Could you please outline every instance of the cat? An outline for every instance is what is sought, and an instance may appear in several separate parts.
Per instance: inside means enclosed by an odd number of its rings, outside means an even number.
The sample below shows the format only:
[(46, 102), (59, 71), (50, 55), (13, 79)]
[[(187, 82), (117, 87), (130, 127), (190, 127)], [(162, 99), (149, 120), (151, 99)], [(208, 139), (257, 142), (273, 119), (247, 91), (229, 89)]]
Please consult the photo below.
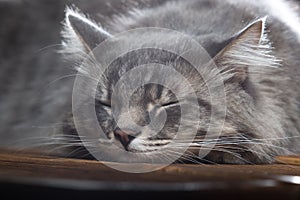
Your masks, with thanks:
[[(119, 100), (117, 105), (111, 102), (113, 88), (122, 75), (136, 66), (154, 62), (165, 65), (172, 64), (175, 70), (183, 74), (191, 84), (196, 93), (199, 106), (199, 126), (194, 126), (197, 130), (194, 140), (176, 162), (244, 164), (261, 164), (272, 163), (277, 155), (292, 155), (300, 152), (300, 108), (299, 104), (300, 94), (299, 84), (300, 71), (298, 67), (300, 63), (300, 26), (299, 9), (296, 2), (279, 0), (276, 5), (273, 1), (211, 0), (190, 0), (188, 1), (164, 1), (149, 7), (133, 9), (123, 14), (119, 13), (104, 22), (95, 20), (84, 13), (74, 6), (67, 6), (62, 30), (63, 46), (61, 50), (62, 57), (71, 62), (81, 75), (89, 77), (95, 76), (84, 70), (94, 61), (85, 63), (85, 58), (93, 54), (93, 49), (122, 32), (139, 28), (154, 27), (174, 30), (189, 36), (205, 49), (215, 65), (210, 66), (211, 71), (218, 70), (224, 84), (226, 107), (226, 115), (220, 136), (214, 140), (215, 144), (212, 150), (204, 157), (199, 157), (198, 150), (213, 141), (209, 140), (204, 141), (200, 139), (207, 134), (212, 110), (224, 105), (212, 105), (211, 98), (201, 76), (182, 58), (169, 52), (153, 49), (135, 51), (122, 55), (111, 64), (101, 77), (97, 77), (98, 84), (94, 101), (97, 121), (107, 137), (110, 143), (127, 152), (146, 154), (166, 148), (172, 141), (180, 123), (181, 114), (180, 110), (181, 102), (172, 91), (162, 85), (150, 84), (137, 88), (130, 100), (131, 117), (122, 112), (112, 116), (113, 108), (123, 103)], [(99, 141), (84, 141), (84, 137), (80, 136), (72, 114), (69, 114), (62, 119), (63, 128), (57, 130), (58, 137), (53, 136), (53, 145), (63, 147), (58, 154), (62, 156), (81, 157), (94, 159), (94, 152), (89, 151), (89, 144), (97, 148)], [(136, 127), (132, 122), (144, 128), (160, 114), (163, 109), (167, 115), (164, 125), (160, 131), (154, 135), (149, 135)], [(179, 88), (177, 93), (188, 95), (181, 82), (173, 80), (173, 86)], [(161, 156), (167, 161), (169, 156), (179, 154), (176, 150)], [(127, 38), (130, 44), (134, 44), (138, 34)], [(148, 76), (158, 76), (153, 71), (147, 71)], [(156, 38), (150, 36), (146, 39), (156, 41)], [(87, 119), (83, 126), (90, 126)], [(120, 91), (118, 96), (127, 96)], [(171, 39), (161, 43), (172, 43)], [(186, 105), (192, 102), (186, 101)]]
[[(69, 59), (77, 62), (82, 59), (82, 52), (87, 55), (102, 42), (118, 33), (128, 30), (145, 27), (157, 27), (175, 30), (190, 36), (203, 46), (221, 71), (226, 95), (227, 111), (222, 132), (213, 149), (206, 157), (200, 160), (215, 163), (230, 163), (234, 164), (259, 163), (272, 163), (276, 155), (289, 155), (299, 152), (300, 133), (299, 80), (300, 74), (299, 65), (300, 45), (299, 16), (286, 1), (278, 1), (278, 7), (274, 6), (272, 1), (218, 1), (193, 0), (189, 1), (173, 1), (164, 3), (156, 7), (142, 10), (134, 9), (127, 14), (115, 16), (105, 28), (88, 17), (75, 7), (67, 7), (64, 28), (62, 34), (65, 46), (63, 53)], [(164, 107), (167, 114), (167, 118), (163, 128), (155, 135), (148, 135), (141, 129), (134, 129), (128, 117), (122, 117), (123, 113), (118, 113), (115, 120), (112, 115), (111, 94), (119, 78), (127, 71), (139, 65), (150, 62), (155, 59), (164, 64), (172, 62), (176, 70), (185, 74), (188, 79), (195, 80), (195, 71), (183, 61), (176, 60), (170, 53), (147, 50), (122, 56), (111, 64), (110, 71), (100, 78), (96, 93), (96, 110), (97, 118), (101, 127), (111, 140), (125, 150), (131, 152), (150, 152), (164, 147), (172, 140), (177, 129), (180, 120), (179, 103), (170, 90), (160, 85), (150, 84), (140, 88), (133, 95), (130, 106), (135, 122), (142, 127), (150, 123), (149, 113), (153, 112), (156, 116), (160, 115), (159, 108)], [(205, 135), (207, 131), (211, 109), (210, 98), (209, 94), (200, 92), (206, 90), (200, 79), (194, 83), (200, 109), (200, 124), (195, 138)], [(201, 143), (196, 138), (179, 160), (197, 162), (197, 154), (192, 154), (193, 150), (201, 148)], [(64, 129), (66, 134), (76, 131), (71, 119), (69, 124)], [(125, 131), (119, 128), (116, 121), (123, 124)], [(155, 76), (154, 72), (148, 71), (149, 76)], [(135, 42), (134, 38), (129, 39), (129, 44)], [(183, 89), (176, 92), (186, 93)], [(149, 40), (156, 40), (150, 36)], [(177, 83), (179, 88), (181, 83)]]
[[(299, 62), (299, 29), (295, 25), (299, 25), (299, 16), (288, 6), (288, 2), (280, 1), (288, 15), (298, 22), (294, 25), (276, 13), (276, 8), (272, 8), (269, 1), (217, 1), (193, 0), (191, 1), (170, 1), (154, 8), (139, 10), (134, 10), (125, 15), (115, 16), (110, 24), (104, 28), (82, 13), (77, 8), (67, 7), (64, 29), (62, 33), (65, 43), (64, 54), (68, 59), (76, 61), (82, 59), (81, 52), (88, 53), (103, 41), (122, 31), (144, 27), (158, 27), (171, 29), (185, 33), (201, 44), (207, 51), (221, 71), (226, 92), (227, 112), (222, 132), (212, 151), (202, 160), (214, 163), (231, 163), (235, 164), (256, 163), (272, 163), (276, 155), (289, 155), (299, 152), (299, 94), (298, 84), (300, 72), (298, 68)], [(149, 84), (137, 90), (130, 105), (135, 122), (142, 127), (150, 123), (149, 113), (154, 112), (154, 115), (160, 115), (156, 105), (164, 107), (168, 116), (165, 125), (156, 135), (146, 136), (139, 130), (135, 130), (127, 117), (115, 116), (125, 125), (125, 130), (120, 129), (112, 117), (111, 98), (112, 88), (124, 72), (136, 66), (149, 62), (153, 59), (159, 60), (160, 63), (175, 62), (174, 56), (165, 53), (148, 50), (135, 54), (124, 55), (112, 64), (110, 70), (98, 81), (103, 82), (97, 87), (96, 102), (96, 112), (101, 127), (111, 140), (120, 144), (126, 151), (135, 152), (149, 152), (162, 148), (172, 140), (179, 124), (180, 114), (178, 101), (169, 89), (157, 84)], [(205, 89), (199, 79), (195, 84), (201, 114), (200, 123), (196, 137), (202, 136), (206, 134), (211, 110), (210, 97), (207, 93), (200, 94)], [(195, 140), (179, 160), (197, 162), (197, 155), (191, 153), (195, 148), (199, 148), (201, 143)], [(174, 68), (178, 71), (188, 70), (186, 77), (194, 80), (195, 71), (182, 61), (177, 61)], [(65, 134), (77, 131), (71, 123), (64, 128)], [(151, 76), (155, 76), (155, 72), (147, 71)], [(128, 40), (134, 44), (134, 38)]]

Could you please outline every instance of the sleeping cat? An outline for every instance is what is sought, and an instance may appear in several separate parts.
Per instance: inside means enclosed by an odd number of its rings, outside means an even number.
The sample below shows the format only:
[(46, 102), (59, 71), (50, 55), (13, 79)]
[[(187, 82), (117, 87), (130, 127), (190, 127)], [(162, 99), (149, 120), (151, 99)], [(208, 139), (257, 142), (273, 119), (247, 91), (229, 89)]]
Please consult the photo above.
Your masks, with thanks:
[[(172, 65), (175, 70), (183, 74), (192, 86), (196, 93), (200, 116), (195, 137), (183, 155), (178, 160), (182, 162), (201, 162), (242, 164), (247, 163), (271, 163), (275, 156), (299, 153), (300, 149), (300, 112), (299, 100), (300, 90), (298, 86), (300, 74), (300, 21), (297, 12), (293, 10), (291, 2), (278, 1), (277, 7), (272, 1), (249, 1), (193, 0), (189, 1), (173, 1), (164, 3), (153, 8), (143, 9), (134, 9), (127, 14), (114, 16), (105, 28), (74, 7), (67, 7), (63, 33), (64, 48), (62, 52), (66, 58), (76, 63), (80, 75), (95, 77), (84, 69), (92, 62), (82, 63), (89, 53), (95, 58), (105, 53), (92, 50), (103, 42), (112, 38), (119, 33), (128, 30), (147, 27), (157, 27), (179, 31), (189, 36), (199, 43), (208, 53), (215, 65), (209, 66), (208, 71), (218, 69), (224, 85), (226, 109), (226, 114), (220, 136), (214, 140), (215, 144), (213, 148), (204, 158), (200, 158), (195, 152), (212, 140), (201, 140), (208, 132), (212, 107), (221, 105), (211, 105), (211, 97), (199, 73), (181, 57), (175, 56), (172, 53), (155, 49), (143, 49), (144, 42), (139, 43), (142, 50), (133, 51), (120, 56), (110, 64), (101, 77), (96, 77), (98, 84), (95, 94), (95, 110), (99, 124), (109, 141), (125, 151), (137, 153), (147, 153), (163, 149), (172, 142), (178, 129), (181, 116), (180, 106), (192, 104), (187, 100), (178, 99), (170, 89), (159, 84), (147, 84), (136, 89), (130, 98), (129, 108), (129, 116), (122, 109), (113, 116), (115, 107), (122, 107), (122, 99), (116, 102), (112, 101), (112, 94), (119, 79), (127, 72), (140, 65), (151, 63), (157, 63), (165, 65)], [(155, 134), (149, 134), (143, 129), (162, 113), (167, 114), (164, 126)], [(77, 132), (71, 115), (63, 129), (63, 134), (76, 136)], [(174, 87), (180, 88), (175, 92), (182, 94), (183, 98), (188, 97), (189, 93), (182, 87), (182, 82), (171, 80)], [(74, 144), (75, 148), (80, 148), (79, 156), (88, 153), (85, 148), (79, 147), (84, 145), (76, 140)], [(129, 46), (136, 43), (137, 34), (127, 38)], [(159, 76), (156, 72), (149, 70), (139, 76)], [(147, 40), (152, 41), (158, 39), (149, 33)], [(117, 90), (119, 96), (126, 96), (125, 91)], [(172, 43), (171, 39), (166, 39), (165, 43)], [(98, 145), (97, 142), (93, 141), (91, 145)]]
[[(79, 91), (73, 90), (73, 114), (64, 114), (69, 110), (69, 106), (60, 106), (72, 89), (69, 82), (53, 89), (53, 98), (43, 97), (44, 109), (53, 111), (52, 118), (63, 118), (54, 135), (35, 140), (45, 151), (62, 156), (97, 158), (97, 153), (104, 151), (103, 146), (108, 145), (107, 155), (122, 157), (118, 150), (126, 155), (117, 161), (127, 161), (126, 152), (145, 156), (151, 164), (151, 155), (158, 151), (163, 161), (168, 162), (175, 156), (178, 162), (250, 164), (271, 163), (277, 155), (295, 154), (300, 152), (299, 80), (300, 74), (298, 67), (300, 63), (300, 23), (298, 2), (280, 0), (275, 3), (270, 0), (259, 1), (229, 0), (191, 0), (187, 1), (158, 1), (150, 6), (134, 8), (123, 14), (119, 13), (111, 17), (104, 17), (95, 12), (97, 5), (83, 12), (74, 6), (66, 7), (62, 34), (63, 40), (62, 56), (78, 70), (77, 78), (84, 77), (95, 86), (94, 95), (90, 96), (87, 91), (93, 90), (88, 83)], [(203, 47), (204, 51), (195, 52), (195, 59), (201, 60), (201, 65), (195, 67), (182, 55), (159, 48), (144, 48), (146, 44), (153, 43), (167, 47), (171, 45), (175, 49), (189, 49), (176, 40), (176, 33)], [(147, 77), (151, 80), (164, 81), (165, 84), (149, 83), (139, 86), (128, 96), (126, 91), (115, 89), (119, 82), (127, 74), (129, 78), (129, 85), (135, 81)], [(88, 130), (96, 124), (100, 126), (106, 136), (103, 140), (87, 138), (82, 130)], [(103, 62), (103, 55), (113, 55), (121, 49), (139, 47), (134, 50), (121, 54), (104, 70), (99, 63)], [(214, 91), (210, 91), (208, 83), (220, 80), (225, 97), (220, 99), (212, 95)], [(85, 100), (90, 100), (96, 121), (92, 124), (89, 117), (77, 119), (78, 114), (85, 114)], [(52, 69), (42, 70), (44, 76), (52, 76), (59, 66), (58, 59), (50, 59)], [(185, 127), (181, 138), (176, 140), (176, 135), (184, 117), (190, 118), (190, 126)], [(31, 117), (37, 116), (43, 121), (48, 120), (31, 100), (27, 103), (34, 105)], [(210, 127), (214, 128), (216, 124), (220, 129), (219, 136), (211, 135)], [(125, 45), (103, 48), (107, 44), (118, 45), (120, 35)], [(146, 66), (139, 76), (135, 73), (128, 74), (141, 66)], [(80, 95), (82, 105), (74, 102), (75, 92)], [(87, 69), (94, 68), (104, 73), (99, 76)], [(204, 147), (209, 149), (204, 156), (198, 154)], [(126, 99), (128, 99), (129, 113), (124, 111)], [(192, 88), (195, 96), (191, 95), (185, 83)], [(186, 82), (176, 77), (176, 73), (181, 74)], [(28, 124), (26, 114), (21, 121)], [(112, 152), (109, 146), (116, 146), (117, 150)], [(20, 141), (24, 144), (30, 139), (24, 138)], [(25, 133), (19, 130), (19, 135), (23, 137)], [(154, 30), (160, 30), (158, 38)], [(139, 30), (150, 30), (140, 34)], [(211, 119), (213, 113), (215, 117), (213, 123)], [(164, 151), (170, 146), (174, 149)], [(8, 103), (0, 109), (6, 109)], [(113, 101), (115, 93), (117, 101)]]

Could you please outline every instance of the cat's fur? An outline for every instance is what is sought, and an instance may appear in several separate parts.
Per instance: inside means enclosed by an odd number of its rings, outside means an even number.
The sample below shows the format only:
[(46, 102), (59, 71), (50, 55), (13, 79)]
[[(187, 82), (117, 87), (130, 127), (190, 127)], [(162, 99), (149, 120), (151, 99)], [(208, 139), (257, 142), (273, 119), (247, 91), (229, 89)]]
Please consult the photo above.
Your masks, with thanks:
[[(214, 0), (210, 1), (200, 0), (189, 1), (174, 1), (163, 3), (144, 9), (135, 9), (124, 14), (118, 14), (105, 21), (96, 21), (84, 14), (75, 7), (68, 7), (62, 33), (64, 46), (62, 50), (64, 57), (71, 61), (77, 68), (84, 55), (107, 38), (122, 31), (142, 27), (158, 27), (174, 29), (190, 36), (199, 42), (208, 52), (221, 70), (224, 78), (227, 107), (227, 113), (223, 131), (214, 150), (202, 161), (217, 163), (271, 163), (275, 156), (299, 153), (300, 149), (300, 90), (298, 86), (300, 81), (300, 60), (298, 56), (300, 52), (300, 23), (294, 2), (280, 0), (277, 7), (273, 5), (273, 1)], [(112, 64), (112, 71), (107, 73), (107, 82), (99, 83), (96, 108), (100, 125), (114, 141), (119, 142), (120, 146), (129, 151), (148, 151), (147, 146), (156, 146), (163, 147), (163, 143), (172, 137), (176, 129), (180, 115), (178, 111), (178, 105), (167, 109), (170, 118), (161, 132), (156, 137), (139, 140), (138, 135), (125, 145), (123, 140), (116, 132), (116, 125), (112, 119), (106, 104), (110, 103), (109, 95), (110, 89), (118, 78), (121, 64), (129, 69), (137, 65), (149, 62), (153, 59), (159, 60), (162, 64), (175, 63), (175, 69), (181, 72), (190, 67), (182, 60), (178, 60), (168, 53), (154, 52), (148, 50), (136, 55), (132, 54), (126, 55), (120, 58)], [(153, 100), (158, 104), (168, 104), (174, 100), (173, 95), (164, 88), (153, 85), (138, 90), (132, 105), (141, 112), (132, 112), (138, 124), (143, 125), (149, 123), (149, 117), (143, 113), (143, 109)], [(209, 122), (210, 106), (209, 95), (205, 92), (207, 88), (201, 86), (202, 81), (197, 79), (194, 85), (198, 93), (201, 116), (198, 136), (205, 134)], [(63, 133), (73, 140), (63, 139), (63, 143), (70, 145), (80, 149), (80, 155), (88, 154), (77, 139), (72, 117), (64, 121)], [(182, 157), (182, 161), (197, 161), (197, 155), (190, 154), (194, 147)], [(193, 68), (185, 75), (192, 80), (195, 80)], [(126, 125), (126, 117), (120, 117)], [(193, 146), (199, 148), (199, 143), (195, 142)], [(66, 149), (65, 155), (71, 153)]]
[[(222, 70), (225, 85), (227, 108), (227, 115), (223, 131), (214, 150), (205, 158), (211, 162), (226, 163), (271, 163), (275, 155), (295, 154), (300, 151), (299, 139), (300, 123), (299, 100), (300, 90), (298, 86), (300, 79), (299, 58), (300, 48), (299, 43), (300, 39), (299, 30), (299, 16), (289, 6), (287, 2), (280, 1), (284, 6), (282, 10), (290, 11), (294, 21), (289, 23), (282, 16), (275, 12), (276, 8), (269, 10), (271, 1), (210, 1), (196, 0), (194, 1), (173, 1), (154, 8), (141, 10), (133, 10), (128, 14), (116, 16), (105, 28), (90, 19), (75, 8), (67, 8), (65, 27), (63, 33), (65, 44), (64, 53), (74, 60), (80, 60), (81, 51), (87, 53), (104, 40), (119, 32), (140, 27), (159, 27), (173, 29), (189, 35), (199, 42), (208, 52)], [(112, 64), (112, 71), (107, 73), (107, 82), (101, 83), (98, 92), (99, 103), (96, 108), (101, 126), (112, 139), (123, 141), (114, 134), (116, 127), (109, 110), (102, 102), (110, 102), (111, 89), (121, 75), (119, 71), (129, 70), (134, 66), (149, 62), (146, 58), (158, 59), (164, 64), (175, 61), (171, 55), (153, 52), (149, 50), (136, 56), (132, 55), (124, 56)], [(159, 132), (155, 138), (149, 136), (140, 140), (138, 135), (128, 144), (124, 145), (124, 149), (135, 152), (144, 152), (151, 151), (150, 145), (158, 145), (173, 137), (180, 116), (178, 104), (170, 108), (166, 108), (169, 117), (163, 130)], [(161, 88), (154, 85), (149, 85), (136, 93), (140, 94), (133, 101), (132, 107), (141, 111), (131, 113), (140, 125), (147, 125), (149, 118), (142, 112), (146, 112), (147, 105), (154, 101), (160, 105), (175, 100), (161, 100), (174, 98), (165, 88)], [(195, 85), (199, 100), (200, 107), (204, 108), (201, 112), (201, 119), (198, 136), (205, 133), (209, 117), (209, 94), (200, 93), (206, 90), (199, 81)], [(180, 72), (188, 67), (182, 62), (177, 62), (174, 68)], [(185, 75), (192, 80), (195, 73), (191, 70)], [(195, 158), (187, 154), (183, 158), (190, 160)], [(156, 91), (155, 97), (147, 92), (152, 90)], [(125, 125), (127, 119), (120, 117)], [(128, 129), (132, 129), (132, 124), (127, 124)], [(135, 42), (133, 36), (131, 43)]]

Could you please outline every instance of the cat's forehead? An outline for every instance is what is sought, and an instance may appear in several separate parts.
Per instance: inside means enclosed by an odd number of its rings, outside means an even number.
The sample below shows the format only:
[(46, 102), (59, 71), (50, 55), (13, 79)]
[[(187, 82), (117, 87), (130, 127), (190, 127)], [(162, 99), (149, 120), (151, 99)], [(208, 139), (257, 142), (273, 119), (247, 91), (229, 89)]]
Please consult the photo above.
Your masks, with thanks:
[[(187, 80), (191, 80), (197, 78), (201, 78), (201, 76), (195, 67), (202, 67), (200, 66), (194, 66), (186, 60), (179, 55), (172, 52), (167, 51), (153, 48), (154, 49), (142, 49), (134, 51), (129, 52), (119, 57), (115, 60), (106, 68), (105, 73), (105, 77), (111, 84), (115, 84), (120, 78), (126, 74), (128, 74), (131, 70), (139, 68), (143, 70), (135, 74), (133, 73), (131, 78), (132, 80), (139, 76), (143, 76), (144, 80), (151, 79), (150, 77), (155, 77), (163, 79), (176, 79), (176, 77), (169, 77), (169, 67), (175, 70)], [(154, 66), (149, 68), (143, 66)], [(156, 68), (158, 70), (152, 70)]]

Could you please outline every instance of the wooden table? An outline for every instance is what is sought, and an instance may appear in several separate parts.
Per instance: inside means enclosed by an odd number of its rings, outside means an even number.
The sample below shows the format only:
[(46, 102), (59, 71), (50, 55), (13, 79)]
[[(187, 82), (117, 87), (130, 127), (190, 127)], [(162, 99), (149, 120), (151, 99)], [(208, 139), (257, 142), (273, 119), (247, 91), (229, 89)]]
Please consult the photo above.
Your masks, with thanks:
[[(233, 199), (241, 197), (251, 199), (261, 197), (271, 197), (281, 199), (300, 199), (300, 166), (283, 164), (263, 165), (204, 165), (182, 164), (174, 164), (157, 171), (146, 173), (135, 174), (122, 172), (107, 167), (106, 164), (98, 161), (49, 157), (31, 154), (9, 152), (3, 151), (0, 155), (0, 190), (1, 194), (8, 194), (13, 197), (35, 197), (52, 199), (63, 196), (75, 198), (78, 197), (101, 197), (101, 199), (110, 199), (127, 197), (133, 199), (141, 199), (141, 197), (147, 197), (157, 199), (157, 197), (168, 197), (173, 196), (185, 198), (194, 197), (205, 197), (218, 198), (229, 197)], [(144, 163), (143, 167), (150, 167)]]

